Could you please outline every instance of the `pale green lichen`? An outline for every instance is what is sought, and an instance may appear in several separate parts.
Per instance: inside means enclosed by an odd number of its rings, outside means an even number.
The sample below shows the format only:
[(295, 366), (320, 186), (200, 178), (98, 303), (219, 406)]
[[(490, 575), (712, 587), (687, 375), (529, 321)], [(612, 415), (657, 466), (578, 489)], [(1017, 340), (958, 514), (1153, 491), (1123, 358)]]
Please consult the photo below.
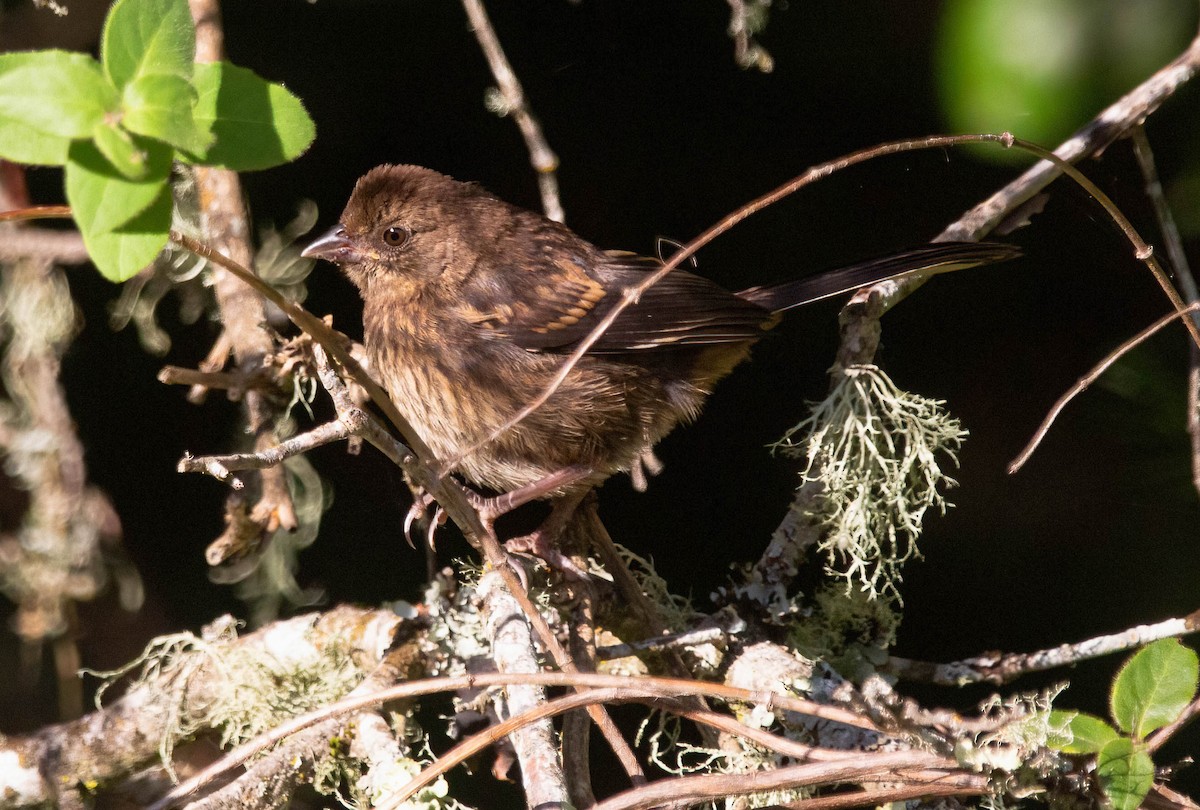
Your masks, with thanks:
[[(643, 740), (648, 744), (650, 761), (658, 767), (675, 776), (703, 773), (745, 774), (776, 769), (786, 761), (783, 756), (740, 737), (730, 736), (722, 749), (709, 748), (692, 744), (681, 739), (682, 725), (678, 717), (662, 712), (653, 712), (642, 723), (634, 744), (640, 746)], [(728, 798), (722, 803), (712, 802), (705, 806), (715, 809), (722, 806), (730, 810), (735, 807), (755, 808), (776, 806), (809, 798), (811, 793), (802, 789), (782, 789)]]
[[(200, 636), (185, 632), (153, 639), (138, 658), (116, 671), (89, 673), (105, 679), (96, 696), (98, 708), (108, 687), (137, 670), (128, 692), (144, 685), (154, 690), (163, 721), (159, 749), (162, 764), (171, 774), (174, 744), (207, 729), (219, 730), (222, 747), (231, 747), (252, 738), (287, 719), (338, 700), (360, 682), (363, 675), (346, 650), (326, 644), (318, 649), (309, 644), (276, 641), (276, 650), (253, 644), (237, 644), (237, 622), (227, 616), (209, 625)], [(197, 703), (194, 678), (203, 672), (205, 683), (203, 703)]]
[(825, 554), (828, 571), (873, 597), (888, 596), (898, 598), (902, 564), (919, 553), (916, 543), (926, 511), (932, 506), (943, 513), (948, 505), (939, 489), (956, 484), (939, 465), (939, 455), (956, 462), (955, 455), (966, 435), (959, 422), (943, 410), (944, 403), (900, 390), (881, 370), (871, 364), (845, 368), (828, 397), (815, 406), (810, 416), (787, 432), (775, 448), (807, 458), (804, 480), (819, 483), (825, 492), (812, 513), (828, 528), (818, 548)]

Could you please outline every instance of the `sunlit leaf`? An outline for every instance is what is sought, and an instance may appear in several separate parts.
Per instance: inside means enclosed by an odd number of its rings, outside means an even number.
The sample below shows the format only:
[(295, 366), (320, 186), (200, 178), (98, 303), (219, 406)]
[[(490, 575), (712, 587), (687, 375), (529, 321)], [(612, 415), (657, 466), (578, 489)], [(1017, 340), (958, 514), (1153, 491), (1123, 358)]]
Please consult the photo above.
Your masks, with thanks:
[(227, 63), (197, 64), (193, 82), (200, 94), (194, 113), (197, 126), (215, 138), (206, 150), (187, 153), (191, 160), (241, 171), (261, 169), (285, 163), (303, 154), (315, 137), (315, 126), (298, 98), (281, 85), (264, 80), (252, 71)]
[(197, 128), (193, 115), (196, 92), (190, 81), (180, 77), (166, 74), (147, 74), (139, 77), (127, 85), (123, 94), (123, 108), (122, 125), (132, 132), (158, 139), (184, 150), (203, 150), (211, 138)]
[(1117, 675), (1110, 698), (1112, 717), (1122, 730), (1139, 739), (1176, 719), (1196, 694), (1198, 676), (1200, 676), (1200, 660), (1195, 652), (1175, 639), (1163, 639), (1146, 646), (1129, 659)]
[(1099, 752), (1105, 745), (1118, 737), (1118, 732), (1101, 718), (1082, 712), (1056, 710), (1051, 713), (1050, 726), (1054, 730), (1048, 743), (1052, 747), (1069, 754), (1087, 754)]
[(195, 49), (195, 31), (187, 0), (118, 0), (113, 4), (105, 23), (101, 45), (101, 60), (105, 73), (116, 87), (121, 88), (141, 76), (151, 74), (167, 74), (190, 80), (192, 75)]
[(16, 162), (54, 166), (65, 162), (69, 140), (90, 137), (93, 128), (117, 107), (117, 93), (105, 78), (97, 63), (85, 54), (51, 50), (46, 51), (0, 54), (0, 155)]

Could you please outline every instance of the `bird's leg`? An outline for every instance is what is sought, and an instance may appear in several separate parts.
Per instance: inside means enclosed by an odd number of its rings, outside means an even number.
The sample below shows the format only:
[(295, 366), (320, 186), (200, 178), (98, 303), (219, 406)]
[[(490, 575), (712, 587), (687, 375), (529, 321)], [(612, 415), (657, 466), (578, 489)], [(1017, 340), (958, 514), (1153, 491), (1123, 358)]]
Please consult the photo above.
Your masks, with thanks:
[(538, 528), (529, 534), (506, 541), (505, 546), (509, 552), (530, 554), (544, 560), (550, 567), (559, 571), (570, 578), (581, 580), (588, 580), (588, 575), (558, 549), (558, 542), (567, 524), (584, 498), (592, 490), (580, 489), (553, 499), (551, 512)]
[[(572, 514), (591, 487), (582, 487), (553, 498), (551, 513), (535, 531), (530, 534), (507, 541), (505, 545), (511, 552), (531, 554), (544, 560), (552, 567), (581, 580), (587, 575), (556, 548), (556, 543)], [(485, 498), (469, 491), (468, 498), (489, 526), (499, 517), (530, 501), (544, 498), (556, 491), (574, 484), (593, 473), (589, 467), (575, 466), (556, 471), (540, 480), (507, 493), (489, 498)]]
[(469, 491), (468, 498), (483, 520), (490, 522), (528, 502), (547, 497), (556, 490), (575, 483), (593, 473), (590, 468), (579, 466), (571, 466), (555, 472), (539, 480), (504, 494), (488, 498)]

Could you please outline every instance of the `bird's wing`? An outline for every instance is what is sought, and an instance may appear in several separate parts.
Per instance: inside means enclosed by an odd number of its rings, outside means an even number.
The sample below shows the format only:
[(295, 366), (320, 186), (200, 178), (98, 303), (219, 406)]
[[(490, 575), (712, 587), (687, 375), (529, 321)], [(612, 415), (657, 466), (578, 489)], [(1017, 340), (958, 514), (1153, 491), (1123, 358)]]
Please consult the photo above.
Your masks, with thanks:
[[(633, 287), (662, 265), (658, 260), (622, 252), (606, 252), (603, 262), (588, 272), (578, 263), (559, 260), (552, 284), (527, 283), (509, 290), (508, 304), (502, 311), (491, 312), (479, 320), (486, 335), (507, 340), (531, 351), (571, 351)], [(682, 346), (743, 342), (758, 337), (774, 320), (772, 314), (761, 306), (741, 298), (705, 278), (676, 269), (640, 295), (639, 300), (625, 308), (588, 351), (594, 354), (628, 353)]]

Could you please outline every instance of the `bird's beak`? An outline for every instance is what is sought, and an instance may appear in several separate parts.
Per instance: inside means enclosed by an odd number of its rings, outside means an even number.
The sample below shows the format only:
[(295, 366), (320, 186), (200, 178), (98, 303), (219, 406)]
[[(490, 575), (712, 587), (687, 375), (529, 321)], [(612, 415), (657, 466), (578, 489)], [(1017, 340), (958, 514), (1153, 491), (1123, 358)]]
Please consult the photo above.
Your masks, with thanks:
[(338, 264), (354, 263), (359, 257), (359, 252), (356, 248), (353, 241), (347, 236), (344, 226), (339, 223), (307, 246), (301, 253), (302, 257), (322, 259)]

